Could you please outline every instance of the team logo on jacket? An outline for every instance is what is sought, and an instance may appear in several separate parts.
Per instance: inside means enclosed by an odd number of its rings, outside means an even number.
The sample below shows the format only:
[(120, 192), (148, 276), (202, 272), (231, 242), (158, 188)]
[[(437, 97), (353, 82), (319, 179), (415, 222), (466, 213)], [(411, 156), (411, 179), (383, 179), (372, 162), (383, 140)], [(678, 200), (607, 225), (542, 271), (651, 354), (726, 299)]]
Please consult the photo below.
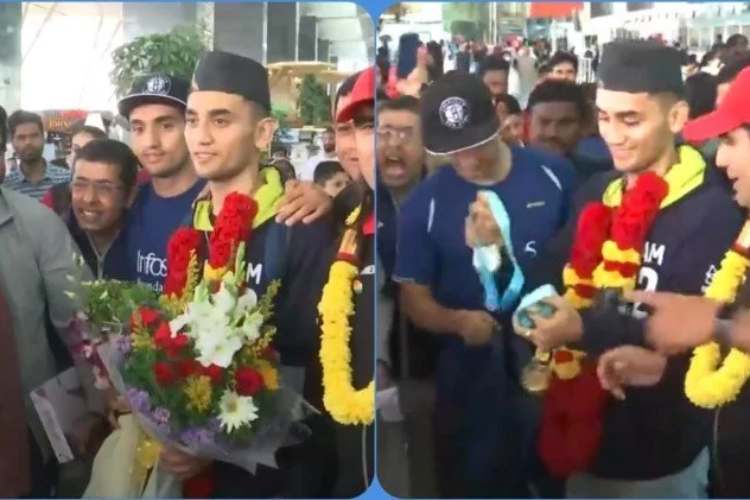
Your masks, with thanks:
[(459, 97), (451, 97), (444, 100), (439, 107), (439, 114), (441, 122), (446, 127), (457, 130), (462, 129), (467, 125), (470, 119), (470, 114), (469, 107), (466, 101)]

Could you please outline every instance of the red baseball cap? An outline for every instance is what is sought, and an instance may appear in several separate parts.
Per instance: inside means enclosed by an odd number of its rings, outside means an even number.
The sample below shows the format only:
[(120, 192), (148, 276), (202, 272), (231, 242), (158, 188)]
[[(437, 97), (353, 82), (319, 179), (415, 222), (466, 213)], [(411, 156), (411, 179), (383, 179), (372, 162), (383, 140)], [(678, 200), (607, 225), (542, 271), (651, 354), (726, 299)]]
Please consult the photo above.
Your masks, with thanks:
[(362, 105), (374, 102), (375, 98), (375, 67), (369, 67), (360, 74), (356, 81), (350, 94), (351, 98), (349, 104), (339, 112), (336, 118), (336, 123), (345, 122), (351, 120)]
[(686, 124), (683, 131), (683, 137), (690, 142), (698, 142), (723, 135), (736, 129), (745, 124), (750, 124), (750, 67), (741, 71), (731, 85), (720, 105), (715, 111), (691, 121)]

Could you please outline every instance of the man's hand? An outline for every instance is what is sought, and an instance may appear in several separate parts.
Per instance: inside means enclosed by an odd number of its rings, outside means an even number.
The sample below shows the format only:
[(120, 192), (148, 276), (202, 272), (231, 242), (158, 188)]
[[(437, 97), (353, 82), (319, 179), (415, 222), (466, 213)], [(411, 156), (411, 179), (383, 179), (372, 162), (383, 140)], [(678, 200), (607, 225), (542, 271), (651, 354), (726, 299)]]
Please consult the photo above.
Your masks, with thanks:
[(276, 217), (276, 221), (291, 226), (301, 221), (306, 225), (313, 222), (332, 210), (332, 200), (325, 192), (322, 187), (310, 182), (303, 182), (296, 180), (289, 180), (285, 186), (285, 192), (281, 206)]
[(625, 400), (624, 386), (654, 386), (662, 379), (667, 363), (667, 358), (659, 353), (637, 346), (620, 346), (605, 353), (599, 358), (597, 373), (601, 384), (604, 389), (610, 391), (617, 399)]
[(465, 236), (467, 246), (474, 248), (482, 246), (497, 245), (502, 245), (503, 243), (501, 232), (490, 210), (488, 202), (479, 192), (475, 201), (471, 203), (465, 225)]
[(646, 326), (646, 339), (650, 345), (660, 352), (669, 355), (678, 354), (694, 347), (710, 341), (713, 335), (715, 317), (720, 306), (717, 302), (698, 296), (692, 296), (663, 292), (633, 291), (625, 295), (626, 300), (647, 305), (651, 310)]
[(479, 346), (487, 344), (498, 326), (496, 321), (489, 313), (482, 311), (474, 311), (464, 310), (459, 312), (458, 333), (463, 339), (466, 344), (472, 346)]
[(557, 310), (550, 318), (546, 318), (530, 310), (529, 315), (535, 324), (535, 328), (530, 330), (519, 325), (514, 317), (514, 329), (516, 333), (528, 339), (543, 351), (548, 351), (579, 340), (583, 337), (583, 323), (579, 312), (563, 298), (559, 296), (546, 298), (543, 302), (554, 305)]
[(202, 459), (186, 453), (171, 447), (164, 447), (161, 453), (160, 459), (160, 463), (164, 470), (173, 474), (180, 480), (184, 481), (193, 477), (201, 472), (211, 464), (211, 460)]
[(129, 413), (131, 411), (127, 402), (123, 396), (118, 395), (116, 391), (110, 386), (106, 393), (108, 408), (108, 413), (107, 417), (109, 422), (113, 429), (119, 429), (118, 418), (120, 414)]

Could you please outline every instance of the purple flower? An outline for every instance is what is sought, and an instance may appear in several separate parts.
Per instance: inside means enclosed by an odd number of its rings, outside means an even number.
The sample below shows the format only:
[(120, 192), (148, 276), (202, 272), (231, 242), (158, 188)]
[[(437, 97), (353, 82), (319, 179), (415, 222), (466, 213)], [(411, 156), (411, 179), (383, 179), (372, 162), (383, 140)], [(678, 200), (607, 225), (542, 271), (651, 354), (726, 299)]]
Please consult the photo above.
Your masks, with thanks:
[(137, 412), (142, 413), (149, 411), (150, 407), (150, 401), (148, 393), (144, 391), (133, 388), (129, 388), (126, 392), (126, 398), (128, 402), (131, 409)]
[(217, 433), (221, 431), (221, 423), (219, 419), (217, 418), (212, 418), (208, 420), (207, 428), (213, 433)]
[(124, 355), (128, 354), (131, 350), (131, 342), (129, 336), (118, 336), (115, 341), (115, 347), (117, 351)]
[(214, 438), (214, 433), (206, 428), (198, 427), (192, 428), (185, 431), (181, 434), (181, 439), (187, 446), (193, 447), (213, 442)]
[(156, 423), (164, 425), (168, 425), (171, 414), (168, 409), (162, 407), (158, 407), (153, 413), (153, 418)]

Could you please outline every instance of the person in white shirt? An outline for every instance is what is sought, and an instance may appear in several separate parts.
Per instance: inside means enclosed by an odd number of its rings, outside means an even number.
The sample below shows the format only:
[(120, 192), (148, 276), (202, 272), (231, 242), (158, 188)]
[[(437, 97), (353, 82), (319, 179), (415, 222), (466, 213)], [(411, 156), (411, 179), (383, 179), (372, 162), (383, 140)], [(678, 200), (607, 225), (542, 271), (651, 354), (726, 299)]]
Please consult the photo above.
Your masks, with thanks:
[(322, 150), (314, 156), (308, 159), (298, 173), (298, 180), (313, 182), (315, 170), (318, 164), (324, 161), (337, 161), (337, 156), (335, 150), (335, 134), (332, 128), (328, 127), (322, 134), (321, 140), (322, 144)]

